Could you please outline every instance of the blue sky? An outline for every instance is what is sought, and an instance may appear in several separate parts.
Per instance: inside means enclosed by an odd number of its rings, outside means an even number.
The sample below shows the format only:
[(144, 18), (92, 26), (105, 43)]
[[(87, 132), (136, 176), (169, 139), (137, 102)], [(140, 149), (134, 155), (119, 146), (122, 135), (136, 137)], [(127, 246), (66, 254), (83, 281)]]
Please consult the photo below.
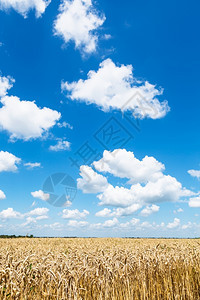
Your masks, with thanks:
[[(195, 1), (169, 1), (165, 3), (158, 1), (103, 1), (77, 0), (67, 1), (23, 0), (8, 1), (0, 0), (0, 222), (1, 234), (33, 234), (39, 236), (159, 236), (195, 237), (200, 235), (200, 205), (199, 180), (200, 176), (199, 145), (199, 70), (199, 4)], [(66, 197), (66, 203), (60, 208), (49, 203), (52, 196), (42, 187), (49, 175), (63, 173), (72, 177), (78, 189), (75, 198)], [(87, 142), (94, 152), (87, 161), (80, 157), (80, 152)], [(60, 195), (67, 195), (63, 186), (58, 185), (55, 190)], [(71, 159), (78, 159), (77, 166), (72, 166)], [(116, 131), (115, 135), (109, 136), (110, 130)], [(138, 125), (138, 131), (133, 124)]]

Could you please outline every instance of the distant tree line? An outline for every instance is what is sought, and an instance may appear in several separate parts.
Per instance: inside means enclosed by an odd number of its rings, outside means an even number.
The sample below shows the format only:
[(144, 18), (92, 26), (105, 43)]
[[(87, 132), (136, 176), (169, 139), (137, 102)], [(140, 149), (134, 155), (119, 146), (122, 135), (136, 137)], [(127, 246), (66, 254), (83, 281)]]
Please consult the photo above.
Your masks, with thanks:
[(35, 237), (31, 234), (32, 235), (27, 235), (25, 236), (21, 235), (15, 236), (17, 235), (0, 235), (0, 238), (31, 238)]

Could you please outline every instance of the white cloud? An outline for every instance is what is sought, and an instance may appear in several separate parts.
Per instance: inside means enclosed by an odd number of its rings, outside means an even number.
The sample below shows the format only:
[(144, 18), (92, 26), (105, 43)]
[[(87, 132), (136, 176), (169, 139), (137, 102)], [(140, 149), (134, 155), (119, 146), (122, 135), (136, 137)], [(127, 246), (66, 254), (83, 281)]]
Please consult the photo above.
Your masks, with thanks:
[(132, 219), (132, 220), (125, 223), (120, 223), (120, 227), (125, 228), (132, 226), (138, 225), (137, 224), (141, 221), (139, 219), (135, 218)]
[(113, 63), (111, 59), (107, 59), (101, 63), (98, 71), (89, 71), (87, 80), (80, 79), (79, 81), (70, 83), (66, 82), (62, 84), (62, 91), (67, 91), (71, 100), (76, 100), (84, 102), (88, 104), (95, 104), (104, 111), (108, 111), (112, 109), (122, 110), (123, 112), (127, 111), (131, 111), (135, 117), (143, 118), (148, 117), (154, 119), (158, 119), (164, 117), (169, 110), (169, 107), (167, 101), (159, 102), (158, 97), (164, 92), (148, 82), (142, 82), (134, 78), (132, 71), (132, 65), (124, 65), (118, 66)]
[(12, 154), (8, 152), (0, 151), (0, 172), (6, 171), (10, 171), (13, 172), (17, 170), (17, 165), (20, 163), (21, 159)]
[(195, 208), (200, 207), (200, 196), (196, 197), (194, 197), (189, 199), (189, 206), (192, 207), (197, 207)]
[(181, 208), (180, 208), (176, 211), (178, 212), (182, 212), (185, 211)]
[(13, 208), (7, 208), (9, 209), (2, 210), (0, 213), (0, 218), (4, 219), (8, 219), (17, 218), (15, 219), (19, 218), (22, 218), (23, 216), (22, 214), (16, 211), (15, 212)]
[(42, 207), (44, 208), (37, 208), (32, 210), (28, 212), (23, 214), (14, 210), (13, 208), (9, 208), (1, 211), (0, 214), (0, 218), (4, 220), (7, 219), (19, 219), (26, 218), (26, 219), (25, 223), (21, 224), (21, 226), (25, 226), (30, 224), (31, 223), (35, 223), (38, 221), (49, 218), (48, 217), (48, 214), (49, 210), (50, 209)]
[(46, 201), (49, 199), (50, 195), (47, 193), (45, 193), (41, 190), (37, 190), (39, 191), (31, 192), (31, 195), (35, 198), (37, 198), (41, 200)]
[(146, 203), (156, 203), (161, 202), (176, 201), (179, 199), (182, 189), (182, 185), (174, 178), (168, 175), (168, 176), (162, 175), (164, 176), (160, 178), (155, 182), (149, 182), (145, 185), (138, 184), (132, 185), (130, 189), (122, 187), (109, 185), (107, 189), (101, 194), (97, 196), (100, 201), (100, 205), (104, 205), (125, 206), (129, 206), (136, 203), (143, 205)]
[(152, 214), (153, 213), (158, 212), (160, 207), (156, 205), (153, 204), (153, 205), (145, 207), (141, 212), (141, 215), (144, 216), (148, 216)]
[(194, 224), (190, 223), (192, 222), (188, 222), (188, 223), (183, 225), (182, 228), (183, 229), (185, 230), (186, 229), (194, 227), (192, 226), (197, 224)]
[(108, 187), (108, 183), (106, 178), (103, 176), (95, 172), (91, 167), (84, 165), (80, 167), (80, 175), (82, 178), (77, 179), (77, 187), (83, 191), (83, 193), (98, 193), (103, 191)]
[(139, 219), (133, 218), (130, 222), (130, 223), (132, 226), (137, 224), (141, 221)]
[(112, 220), (107, 220), (103, 223), (103, 227), (112, 227), (118, 224), (118, 222), (119, 222), (117, 218), (113, 218)]
[(89, 223), (85, 221), (70, 220), (69, 219), (68, 226), (73, 227), (84, 227), (88, 225)]
[(6, 197), (5, 193), (1, 190), (0, 191), (0, 200), (2, 200), (6, 198)]
[(128, 178), (133, 183), (152, 181), (155, 181), (163, 175), (161, 172), (165, 170), (165, 166), (161, 163), (157, 161), (154, 157), (145, 156), (142, 160), (138, 160), (134, 155), (134, 153), (125, 149), (117, 149), (112, 152), (105, 150), (103, 154), (103, 158), (93, 163), (94, 167), (100, 172), (104, 172), (109, 173), (117, 177), (124, 178)]
[[(97, 229), (103, 229), (107, 227), (113, 228), (118, 231), (116, 232), (121, 232), (121, 230), (124, 230), (124, 233), (125, 231), (127, 236), (127, 232), (131, 232), (130, 233), (134, 231), (135, 233), (134, 235), (138, 234), (138, 236), (143, 235), (145, 231), (145, 235), (150, 232), (152, 233), (152, 230), (158, 230), (159, 234), (161, 234), (161, 232), (165, 232), (166, 234), (166, 227), (164, 222), (159, 223), (161, 224), (156, 224), (155, 222), (151, 223), (146, 221), (141, 223), (139, 218), (133, 218), (129, 221), (123, 223), (119, 222), (117, 218), (113, 218), (115, 219), (108, 220), (103, 223), (100, 223), (90, 224), (90, 228)], [(172, 229), (178, 227), (181, 229), (180, 224), (180, 220), (175, 218), (173, 222), (168, 224), (170, 229)], [(132, 235), (131, 233), (130, 236)]]
[(84, 209), (83, 212), (81, 212), (77, 209), (72, 210), (66, 209), (64, 209), (63, 212), (62, 218), (67, 219), (79, 219), (87, 217), (89, 214), (89, 212), (88, 211)]
[[(140, 224), (141, 228), (144, 228), (146, 231), (146, 229), (153, 228), (153, 225), (146, 221), (142, 223), (141, 222), (141, 226)], [(155, 224), (154, 223), (154, 225), (155, 225)]]
[(49, 150), (57, 152), (59, 151), (63, 151), (71, 149), (70, 148), (70, 144), (71, 146), (70, 142), (63, 140), (59, 140), (56, 145), (51, 145), (49, 148)]
[(115, 216), (118, 217), (131, 215), (141, 208), (141, 204), (135, 203), (131, 205), (124, 208), (118, 207), (119, 208), (114, 208), (112, 214), (111, 212), (111, 216)]
[(113, 37), (109, 34), (104, 34), (103, 38), (106, 40), (108, 40), (112, 38)]
[(175, 214), (180, 213), (184, 211), (182, 208), (180, 208), (178, 209), (173, 211), (174, 213)]
[[(169, 175), (164, 175), (163, 172), (165, 168), (163, 164), (159, 162), (153, 157), (146, 156), (141, 161), (136, 158), (133, 153), (124, 149), (117, 149), (112, 152), (104, 151), (103, 158), (92, 164), (98, 171), (113, 175), (120, 178), (127, 178), (128, 181), (122, 186), (114, 186), (108, 182), (108, 179), (104, 176), (93, 171), (91, 167), (87, 166), (83, 166), (80, 168), (82, 177), (77, 180), (79, 188), (86, 193), (98, 193), (99, 205), (114, 206), (113, 210), (106, 208), (96, 213), (96, 216), (101, 217), (119, 217), (131, 215), (144, 206), (145, 206), (141, 212), (141, 215), (146, 216), (150, 215), (151, 213), (159, 211), (159, 207), (156, 203), (167, 202), (177, 202), (182, 200), (182, 198), (194, 196), (199, 194), (186, 189), (182, 185), (177, 179)], [(92, 176), (87, 177), (85, 173), (89, 175), (91, 171)], [(89, 171), (82, 174), (82, 170)], [(96, 181), (92, 178), (96, 176)]]
[(25, 222), (21, 224), (22, 227), (26, 226), (32, 223), (36, 223), (37, 222), (35, 218), (31, 217), (27, 217)]
[(114, 208), (112, 212), (109, 208), (104, 208), (104, 209), (100, 211), (95, 214), (98, 217), (117, 217), (126, 216), (130, 215), (134, 213), (141, 208), (141, 205), (137, 203), (135, 203), (131, 205), (124, 208), (118, 207), (119, 208)]
[(198, 195), (200, 194), (200, 192), (196, 192), (198, 193), (192, 191), (185, 188), (181, 188), (183, 189), (180, 191), (180, 197), (188, 197)]
[(24, 163), (24, 166), (28, 168), (26, 169), (32, 169), (36, 168), (41, 167), (41, 163), (36, 163), (38, 162), (34, 163), (28, 162), (29, 163)]
[(95, 216), (100, 217), (110, 217), (111, 211), (111, 209), (105, 208), (104, 209), (96, 213)]
[(6, 10), (11, 9), (11, 8), (15, 10), (19, 13), (25, 18), (26, 18), (29, 11), (35, 9), (36, 17), (40, 17), (45, 11), (46, 7), (48, 6), (51, 1), (52, 0), (0, 0), (0, 9), (2, 10)]
[(63, 0), (59, 8), (60, 13), (58, 15), (54, 23), (54, 31), (55, 35), (62, 37), (65, 43), (72, 41), (75, 43), (75, 47), (81, 50), (86, 53), (90, 53), (95, 51), (97, 47), (98, 37), (97, 33), (95, 31), (103, 24), (105, 20), (105, 16), (96, 11), (93, 5), (91, 0)]
[(46, 225), (46, 227), (49, 227), (54, 230), (58, 230), (62, 229), (63, 225), (57, 222), (54, 223), (49, 225)]
[(42, 207), (44, 208), (36, 208), (33, 210), (32, 210), (25, 214), (27, 216), (42, 216), (47, 215), (47, 214), (49, 211), (49, 209), (47, 208)]
[(188, 170), (188, 173), (193, 177), (195, 177), (199, 179), (200, 177), (200, 170)]
[[(12, 88), (14, 82), (14, 78), (13, 80), (12, 78), (8, 76), (9, 77), (1, 77), (0, 75), (0, 97), (2, 97), (6, 95), (8, 90), (11, 88)], [(0, 4), (1, 2), (1, 0), (0, 0)]]
[(30, 224), (33, 223), (37, 223), (37, 221), (44, 220), (44, 219), (48, 219), (48, 216), (46, 215), (40, 215), (36, 217), (29, 216), (26, 218), (26, 222), (21, 225), (21, 226), (25, 226)]
[(41, 108), (36, 105), (35, 101), (21, 101), (18, 97), (14, 96), (7, 96), (7, 91), (13, 86), (14, 80), (10, 77), (0, 77), (0, 100), (1, 104), (0, 111), (0, 131), (4, 130), (8, 132), (11, 140), (19, 139), (28, 140), (34, 138), (38, 138), (43, 136), (41, 135), (47, 134), (49, 129), (53, 127), (62, 115), (58, 112), (45, 107)]
[(98, 229), (105, 228), (111, 228), (115, 226), (119, 225), (119, 222), (117, 218), (112, 218), (114, 219), (107, 220), (103, 223), (99, 223), (91, 224), (91, 227), (94, 228)]
[(167, 228), (172, 229), (177, 228), (180, 224), (180, 219), (176, 218), (173, 219), (175, 220), (171, 223), (168, 223)]
[(59, 121), (57, 124), (57, 126), (60, 128), (68, 128), (72, 130), (73, 128), (73, 126), (68, 123), (64, 121), (65, 122), (60, 123)]
[(117, 186), (115, 187), (111, 185), (109, 185), (107, 189), (101, 194), (97, 196), (100, 201), (100, 205), (104, 205), (123, 206), (128, 206), (132, 204), (132, 203), (137, 200), (133, 198), (132, 191), (129, 189), (122, 187)]
[(22, 139), (26, 141), (31, 139), (36, 138), (42, 137), (43, 134), (48, 132), (49, 129), (54, 126), (61, 116), (59, 112), (50, 109), (46, 107), (40, 108), (36, 105), (34, 101), (20, 101), (19, 97), (13, 96), (6, 96), (0, 99), (3, 106), (0, 109), (0, 129), (8, 131), (11, 139), (15, 140), (16, 139)]

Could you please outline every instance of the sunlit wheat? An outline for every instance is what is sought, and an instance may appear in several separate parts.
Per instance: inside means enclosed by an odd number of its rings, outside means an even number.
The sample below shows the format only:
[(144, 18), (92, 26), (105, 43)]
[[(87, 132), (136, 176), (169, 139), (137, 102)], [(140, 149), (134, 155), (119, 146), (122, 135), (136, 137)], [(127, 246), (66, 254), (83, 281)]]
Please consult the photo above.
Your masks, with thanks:
[(0, 255), (0, 299), (92, 299), (158, 299), (162, 300), (175, 299), (190, 299), (195, 300), (200, 299), (200, 245), (198, 240), (132, 239), (79, 239), (22, 238), (18, 239), (0, 239), (1, 250)]

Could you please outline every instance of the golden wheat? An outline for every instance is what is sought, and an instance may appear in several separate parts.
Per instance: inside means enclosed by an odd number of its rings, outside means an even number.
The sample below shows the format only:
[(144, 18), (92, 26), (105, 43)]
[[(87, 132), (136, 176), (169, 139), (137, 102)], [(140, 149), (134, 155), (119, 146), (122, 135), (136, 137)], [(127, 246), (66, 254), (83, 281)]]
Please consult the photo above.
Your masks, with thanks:
[(162, 300), (169, 299), (190, 299), (195, 300), (200, 299), (200, 243), (196, 240), (138, 239), (78, 239), (23, 238), (19, 239), (0, 239), (0, 299), (78, 299), (110, 299), (158, 299)]

